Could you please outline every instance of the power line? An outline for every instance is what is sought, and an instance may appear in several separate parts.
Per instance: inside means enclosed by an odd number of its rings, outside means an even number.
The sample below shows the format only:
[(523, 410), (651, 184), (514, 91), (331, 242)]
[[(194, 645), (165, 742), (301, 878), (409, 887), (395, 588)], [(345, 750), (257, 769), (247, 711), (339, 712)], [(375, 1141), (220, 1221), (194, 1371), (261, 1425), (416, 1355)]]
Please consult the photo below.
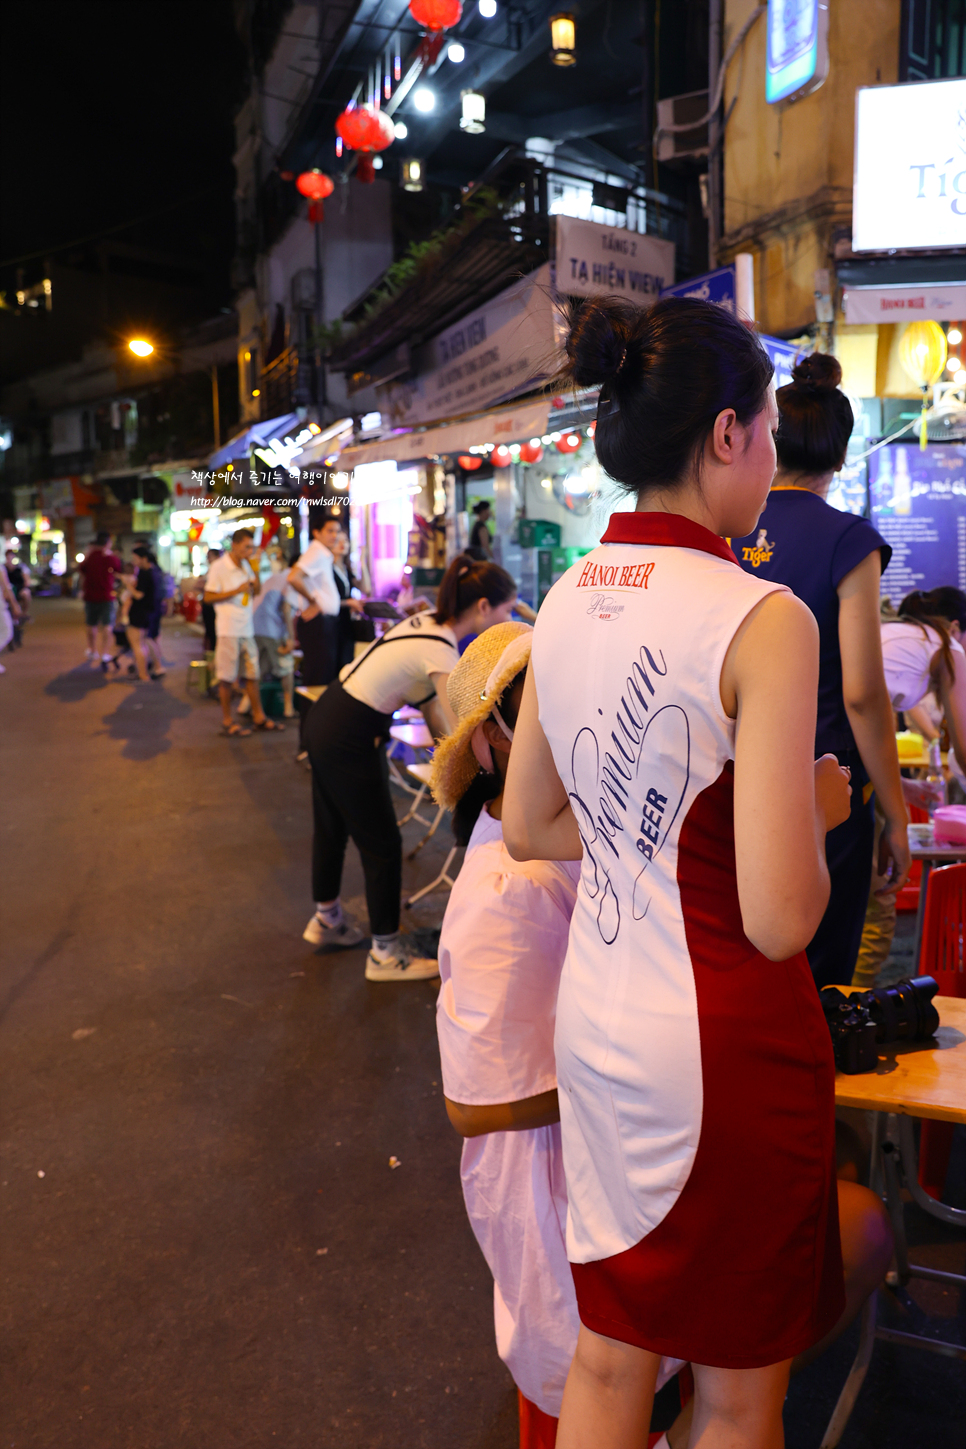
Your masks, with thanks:
[(45, 247), (33, 252), (0, 261), (0, 268), (4, 268), (28, 261), (52, 255), (131, 228), (181, 206), (203, 194), (208, 194), (210, 190), (207, 186), (196, 188), (176, 201), (154, 209), (133, 220), (58, 245)]

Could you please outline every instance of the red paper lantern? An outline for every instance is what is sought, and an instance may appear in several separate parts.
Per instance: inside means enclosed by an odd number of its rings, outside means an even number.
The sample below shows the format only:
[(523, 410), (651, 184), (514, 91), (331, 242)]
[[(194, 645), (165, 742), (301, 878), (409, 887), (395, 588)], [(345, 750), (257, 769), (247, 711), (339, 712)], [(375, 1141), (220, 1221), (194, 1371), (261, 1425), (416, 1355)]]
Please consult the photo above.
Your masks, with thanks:
[(491, 460), (494, 465), (498, 467), (504, 467), (509, 466), (512, 462), (512, 457), (508, 448), (504, 445), (499, 445), (494, 450), (491, 456)]
[(465, 471), (477, 471), (481, 466), (483, 461), (481, 457), (473, 455), (459, 455), (457, 461), (460, 467)]
[(374, 180), (374, 171), (370, 154), (386, 149), (395, 139), (394, 123), (385, 112), (367, 104), (348, 108), (337, 118), (335, 130), (347, 147), (360, 153), (357, 165), (357, 177), (361, 182), (370, 183)]
[(582, 443), (579, 435), (575, 433), (568, 433), (559, 439), (555, 445), (558, 451), (563, 454), (570, 454), (576, 452)]
[(521, 445), (520, 450), (520, 458), (522, 462), (529, 464), (535, 464), (540, 462), (543, 456), (543, 447), (539, 444), (526, 443)]
[(450, 28), (459, 22), (462, 14), (462, 0), (410, 0), (409, 9), (415, 21), (428, 31), (435, 32)]
[(328, 197), (334, 190), (334, 181), (317, 167), (310, 171), (301, 173), (295, 181), (298, 191), (309, 199), (308, 218), (310, 223), (317, 224), (324, 221), (323, 198)]

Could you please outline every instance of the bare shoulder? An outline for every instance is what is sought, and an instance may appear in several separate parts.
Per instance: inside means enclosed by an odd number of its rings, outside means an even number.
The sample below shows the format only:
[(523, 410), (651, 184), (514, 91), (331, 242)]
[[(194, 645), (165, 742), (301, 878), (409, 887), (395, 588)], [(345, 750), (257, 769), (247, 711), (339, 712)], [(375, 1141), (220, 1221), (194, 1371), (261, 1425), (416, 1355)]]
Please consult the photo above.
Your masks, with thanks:
[(803, 665), (813, 666), (817, 675), (819, 630), (814, 615), (804, 602), (788, 591), (777, 591), (767, 595), (746, 615), (731, 641), (724, 660), (720, 682), (720, 697), (726, 713), (730, 718), (736, 718), (738, 693), (760, 680), (776, 683), (783, 674), (799, 673)]

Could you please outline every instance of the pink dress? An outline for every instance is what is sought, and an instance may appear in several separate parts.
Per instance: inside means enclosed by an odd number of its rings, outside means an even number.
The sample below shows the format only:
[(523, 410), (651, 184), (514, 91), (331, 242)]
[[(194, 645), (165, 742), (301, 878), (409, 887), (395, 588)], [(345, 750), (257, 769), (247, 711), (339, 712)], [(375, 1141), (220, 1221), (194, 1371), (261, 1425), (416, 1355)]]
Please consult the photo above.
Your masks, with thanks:
[[(439, 949), (441, 988), (436, 1011), (445, 1096), (464, 1105), (491, 1105), (533, 1097), (556, 1086), (553, 1040), (557, 990), (576, 893), (579, 862), (515, 862), (505, 850), (501, 826), (483, 808), (446, 910)], [(557, 1418), (579, 1328), (576, 1297), (565, 1244), (567, 1205), (559, 1124), (531, 1130), (492, 1133), (465, 1140), (460, 1167), (464, 1197), (472, 1228), (494, 1278), (494, 1313), (497, 1348), (522, 1394), (546, 1414)], [(662, 1384), (681, 1365), (662, 1364)]]

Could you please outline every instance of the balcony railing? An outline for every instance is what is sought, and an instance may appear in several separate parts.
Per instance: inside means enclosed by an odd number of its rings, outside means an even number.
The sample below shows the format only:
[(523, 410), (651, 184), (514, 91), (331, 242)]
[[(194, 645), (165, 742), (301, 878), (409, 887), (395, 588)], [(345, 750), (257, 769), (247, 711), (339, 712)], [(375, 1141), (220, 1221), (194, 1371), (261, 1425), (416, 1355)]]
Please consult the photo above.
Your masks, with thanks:
[(260, 391), (261, 417), (265, 419), (276, 417), (302, 406), (309, 406), (318, 401), (315, 395), (315, 367), (313, 357), (301, 357), (297, 348), (289, 346), (263, 367), (259, 383)]

